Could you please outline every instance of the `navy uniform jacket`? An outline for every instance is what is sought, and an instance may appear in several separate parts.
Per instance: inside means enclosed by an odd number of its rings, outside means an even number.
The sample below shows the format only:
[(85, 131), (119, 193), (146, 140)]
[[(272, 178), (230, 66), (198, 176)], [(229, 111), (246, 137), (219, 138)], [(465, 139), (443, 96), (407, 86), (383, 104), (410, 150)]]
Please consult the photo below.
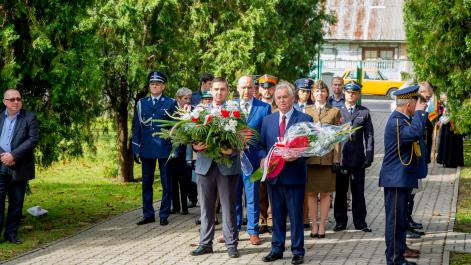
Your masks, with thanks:
[(343, 123), (347, 123), (351, 124), (352, 128), (360, 127), (361, 125), (362, 128), (356, 131), (342, 143), (342, 152), (341, 165), (348, 167), (362, 167), (365, 162), (372, 163), (374, 156), (374, 135), (373, 126), (369, 110), (365, 107), (356, 105), (353, 113), (351, 116), (344, 104), (340, 109), (343, 121)]
[(133, 120), (132, 135), (133, 150), (134, 155), (138, 155), (143, 158), (152, 159), (157, 159), (168, 158), (172, 149), (172, 144), (170, 140), (162, 139), (154, 134), (161, 131), (160, 123), (155, 121), (161, 119), (168, 120), (172, 119), (167, 114), (173, 114), (176, 109), (176, 101), (169, 97), (162, 96), (154, 107), (151, 96), (145, 97), (139, 100), (136, 107), (136, 112)]
[[(300, 158), (291, 162), (286, 162), (282, 170), (279, 174), (273, 181), (269, 181), (270, 184), (275, 184), (278, 182), (283, 185), (305, 185), (307, 180), (307, 169), (306, 158)], [(276, 142), (279, 135), (279, 125), (280, 113), (276, 112), (264, 118), (261, 129), (259, 158), (261, 159), (266, 157), (270, 149)], [(287, 132), (289, 127), (298, 122), (314, 122), (311, 116), (294, 109), (294, 111), (287, 124), (285, 132)]]
[[(416, 111), (411, 121), (403, 114), (395, 110), (390, 116), (386, 125), (384, 137), (385, 154), (380, 173), (379, 184), (380, 187), (393, 187), (416, 188), (418, 184), (417, 179), (419, 172), (420, 159), (414, 153), (412, 149), (413, 143), (419, 141), (423, 138), (424, 134), (426, 120), (428, 115), (425, 111)], [(400, 152), (402, 159), (402, 163), (408, 164), (412, 154), (412, 159), (410, 164), (406, 166), (402, 164), (399, 158), (398, 151), (397, 129), (396, 122), (399, 124), (399, 142)]]

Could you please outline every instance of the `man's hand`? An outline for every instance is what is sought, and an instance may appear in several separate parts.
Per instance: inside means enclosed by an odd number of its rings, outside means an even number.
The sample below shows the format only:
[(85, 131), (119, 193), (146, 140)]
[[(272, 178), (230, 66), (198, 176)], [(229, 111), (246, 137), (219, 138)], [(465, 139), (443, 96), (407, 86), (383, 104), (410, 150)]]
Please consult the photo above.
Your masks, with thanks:
[(416, 109), (415, 107), (416, 112), (418, 110), (425, 111), (427, 107), (427, 102), (421, 102), (423, 101), (419, 99), (416, 104)]
[(194, 150), (200, 152), (207, 148), (207, 145), (201, 142), (200, 142), (196, 144), (194, 144), (192, 145)]
[(134, 162), (138, 164), (141, 164), (140, 157), (137, 153), (135, 156), (134, 154)]
[(261, 158), (260, 164), (260, 168), (264, 168), (264, 166), (265, 158), (263, 158), (262, 160)]
[(299, 156), (292, 154), (285, 154), (283, 155), (282, 156), (282, 157), (285, 161), (290, 162), (297, 160), (299, 157)]
[(228, 156), (232, 155), (233, 151), (231, 148), (226, 149), (222, 148), (221, 147), (221, 152), (223, 155), (227, 155)]
[(4, 164), (8, 166), (12, 166), (16, 164), (14, 158), (10, 152), (6, 152), (1, 154), (0, 155), (0, 161)]

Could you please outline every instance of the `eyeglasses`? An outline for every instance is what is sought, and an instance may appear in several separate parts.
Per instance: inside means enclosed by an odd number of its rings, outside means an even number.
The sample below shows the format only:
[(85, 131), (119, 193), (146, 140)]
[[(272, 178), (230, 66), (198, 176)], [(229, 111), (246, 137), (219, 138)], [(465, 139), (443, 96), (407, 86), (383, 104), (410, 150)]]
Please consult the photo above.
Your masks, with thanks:
[(4, 98), (4, 100), (6, 100), (12, 103), (16, 101), (19, 102), (23, 101), (22, 100), (22, 98), (18, 97), (14, 98)]

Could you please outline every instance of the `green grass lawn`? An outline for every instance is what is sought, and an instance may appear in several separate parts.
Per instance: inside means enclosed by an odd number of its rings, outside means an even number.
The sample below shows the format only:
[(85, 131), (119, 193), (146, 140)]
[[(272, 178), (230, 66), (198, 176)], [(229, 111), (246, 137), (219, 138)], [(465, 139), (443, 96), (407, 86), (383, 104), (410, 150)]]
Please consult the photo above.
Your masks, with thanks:
[[(471, 233), (471, 140), (469, 140), (464, 143), (464, 148), (465, 166), (461, 170), (459, 192), (457, 208), (456, 221), (454, 227), (454, 231), (460, 232)], [(460, 265), (471, 264), (471, 253), (462, 253), (452, 252), (450, 258), (450, 265)]]
[[(129, 183), (118, 183), (113, 176), (116, 172), (116, 154), (115, 139), (113, 135), (101, 135), (97, 144), (96, 152), (87, 152), (84, 157), (67, 161), (61, 161), (46, 169), (38, 169), (34, 180), (29, 182), (32, 193), (26, 196), (23, 213), (26, 217), (19, 230), (19, 237), (24, 243), (20, 245), (0, 243), (0, 260), (7, 259), (39, 246), (75, 233), (99, 221), (137, 207), (141, 206), (141, 182)], [(47, 216), (39, 217), (33, 217), (25, 211), (34, 205), (39, 205), (50, 212)], [(160, 185), (155, 185), (154, 199), (160, 199)], [(140, 178), (142, 168), (135, 166), (134, 170), (136, 178)], [(156, 184), (160, 182), (157, 178)]]

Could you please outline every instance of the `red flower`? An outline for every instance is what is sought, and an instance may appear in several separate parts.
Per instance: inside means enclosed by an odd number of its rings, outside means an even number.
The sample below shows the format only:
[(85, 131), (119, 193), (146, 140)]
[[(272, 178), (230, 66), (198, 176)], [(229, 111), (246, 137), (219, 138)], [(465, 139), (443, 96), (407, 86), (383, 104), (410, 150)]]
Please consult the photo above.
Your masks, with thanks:
[(194, 117), (192, 117), (191, 120), (196, 123), (198, 122), (198, 119)]
[(287, 141), (286, 146), (289, 148), (298, 148), (309, 147), (309, 140), (307, 136), (300, 136), (302, 137), (297, 137), (291, 140), (292, 141)]
[(230, 114), (231, 113), (227, 110), (223, 109), (221, 109), (221, 114), (224, 118), (228, 118)]
[(240, 111), (235, 111), (232, 113), (235, 118), (240, 118)]
[(209, 124), (212, 118), (212, 115), (206, 115), (204, 125)]

